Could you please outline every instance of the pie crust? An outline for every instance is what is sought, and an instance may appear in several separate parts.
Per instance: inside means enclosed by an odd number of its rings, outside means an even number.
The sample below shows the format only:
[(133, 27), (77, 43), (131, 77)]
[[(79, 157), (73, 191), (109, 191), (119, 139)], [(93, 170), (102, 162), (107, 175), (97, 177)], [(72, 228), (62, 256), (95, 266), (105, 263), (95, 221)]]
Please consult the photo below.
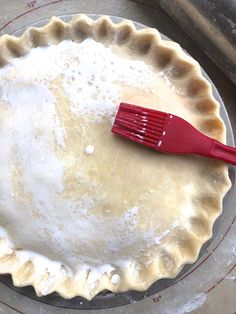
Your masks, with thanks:
[[(78, 15), (67, 24), (54, 16), (47, 25), (40, 28), (30, 28), (19, 38), (7, 35), (0, 37), (0, 148), (0, 212), (1, 218), (0, 241), (0, 274), (10, 273), (15, 286), (32, 285), (39, 297), (56, 291), (64, 298), (82, 296), (89, 300), (105, 289), (115, 292), (131, 290), (145, 290), (158, 279), (175, 277), (186, 263), (194, 263), (202, 246), (212, 235), (212, 226), (222, 210), (222, 199), (231, 186), (226, 163), (195, 156), (174, 156), (157, 153), (116, 137), (110, 132), (111, 122), (120, 100), (173, 113), (186, 119), (205, 134), (223, 142), (226, 140), (224, 124), (219, 115), (219, 105), (213, 97), (210, 83), (202, 76), (199, 64), (185, 53), (178, 44), (162, 40), (157, 30), (153, 29), (136, 30), (132, 22), (125, 20), (116, 25), (107, 17), (102, 17), (95, 21), (84, 15)], [(21, 94), (20, 88), (25, 88), (26, 94)], [(80, 70), (72, 76), (73, 69)], [(99, 71), (93, 70), (100, 65)], [(42, 147), (36, 149), (36, 144)]]

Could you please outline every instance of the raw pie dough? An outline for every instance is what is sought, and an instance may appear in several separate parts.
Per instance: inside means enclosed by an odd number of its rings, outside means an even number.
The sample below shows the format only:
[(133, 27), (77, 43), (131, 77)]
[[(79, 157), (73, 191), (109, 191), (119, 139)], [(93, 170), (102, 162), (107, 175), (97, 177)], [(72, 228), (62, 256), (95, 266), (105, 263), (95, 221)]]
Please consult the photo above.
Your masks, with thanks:
[(186, 119), (205, 134), (225, 142), (225, 128), (219, 116), (219, 105), (213, 98), (210, 85), (202, 76), (198, 63), (184, 53), (178, 44), (161, 40), (157, 30), (149, 29), (137, 31), (129, 20), (114, 25), (107, 16), (94, 21), (80, 14), (68, 24), (54, 17), (49, 24), (39, 29), (29, 28), (19, 39), (6, 35), (0, 38), (0, 145), (1, 149), (0, 162), (0, 273), (10, 273), (16, 286), (33, 285), (38, 296), (46, 295), (55, 291), (65, 298), (71, 298), (78, 295), (90, 299), (104, 289), (112, 291), (145, 290), (157, 279), (176, 276), (183, 266), (196, 260), (201, 246), (212, 236), (212, 226), (222, 209), (222, 200), (230, 185), (226, 164), (201, 157), (165, 155), (146, 149), (113, 135), (110, 130), (118, 105), (122, 101), (174, 113)]

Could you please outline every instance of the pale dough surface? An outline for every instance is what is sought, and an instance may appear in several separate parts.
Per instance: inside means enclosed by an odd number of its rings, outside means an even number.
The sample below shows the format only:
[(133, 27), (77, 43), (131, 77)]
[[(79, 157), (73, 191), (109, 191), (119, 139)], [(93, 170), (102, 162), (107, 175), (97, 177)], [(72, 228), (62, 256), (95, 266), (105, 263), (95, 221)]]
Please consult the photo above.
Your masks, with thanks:
[[(68, 39), (58, 44), (31, 50), (26, 56), (15, 59), (0, 70), (0, 104), (1, 108), (0, 123), (0, 214), (2, 229), (0, 237), (0, 272), (6, 272), (9, 267), (16, 285), (33, 284), (39, 296), (55, 291), (66, 297), (82, 295), (89, 299), (105, 288), (115, 291), (123, 291), (129, 289), (145, 289), (158, 278), (175, 276), (185, 262), (194, 262), (202, 244), (211, 236), (212, 224), (222, 209), (222, 198), (229, 186), (227, 167), (222, 163), (195, 156), (174, 156), (157, 153), (115, 136), (110, 130), (118, 105), (122, 101), (173, 113), (184, 118), (208, 135), (223, 141), (225, 136), (224, 126), (219, 117), (217, 105), (212, 98), (210, 88), (201, 77), (191, 81), (191, 74), (186, 73), (180, 78), (174, 73), (174, 68), (157, 65), (151, 51), (149, 57), (138, 54), (127, 46), (121, 46), (114, 42), (102, 44), (90, 38), (78, 44)], [(12, 243), (3, 239), (7, 231)], [(201, 78), (204, 83), (201, 93)], [(192, 60), (185, 68), (194, 64)], [(19, 273), (19, 264), (23, 267)], [(5, 258), (7, 251), (9, 260)]]

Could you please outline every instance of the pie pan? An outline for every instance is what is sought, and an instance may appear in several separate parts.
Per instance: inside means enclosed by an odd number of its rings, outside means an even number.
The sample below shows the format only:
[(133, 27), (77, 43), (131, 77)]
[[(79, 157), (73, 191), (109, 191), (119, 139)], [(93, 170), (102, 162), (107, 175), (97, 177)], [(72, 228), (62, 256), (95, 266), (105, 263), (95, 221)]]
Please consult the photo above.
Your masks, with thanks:
[[(102, 293), (90, 302), (84, 300), (81, 306), (81, 298), (77, 297), (70, 301), (62, 299), (56, 295), (52, 295), (45, 297), (38, 298), (41, 302), (45, 302), (56, 305), (69, 307), (74, 308), (88, 309), (109, 307), (122, 305), (127, 303), (132, 300), (137, 300), (150, 295), (158, 291), (171, 284), (177, 280), (192, 267), (195, 265), (186, 266), (179, 275), (175, 279), (171, 280), (161, 280), (156, 283), (144, 293), (142, 292), (131, 292), (115, 294), (113, 293)], [(216, 90), (212, 84), (214, 96), (219, 102), (221, 106), (221, 116), (223, 119), (227, 129), (227, 142), (229, 145), (233, 145), (233, 139), (232, 132), (226, 110), (219, 95)], [(224, 220), (225, 210), (214, 227), (214, 234), (211, 240), (204, 246), (202, 250), (198, 261), (203, 257), (204, 253), (204, 249), (208, 246), (214, 241), (214, 237), (217, 233), (220, 228), (220, 222)], [(14, 287), (15, 290), (20, 291), (24, 294), (26, 290), (30, 295), (31, 288), (21, 288), (19, 289)], [(41, 24), (45, 24), (46, 20), (41, 20), (30, 26), (40, 26)], [(119, 18), (115, 17), (111, 17), (114, 22), (118, 22)], [(139, 28), (146, 27), (136, 23), (136, 27)], [(62, 19), (66, 20), (72, 16), (63, 16)], [(91, 15), (92, 18), (97, 18), (97, 16)], [(22, 32), (23, 28), (16, 33)], [(232, 177), (232, 181), (234, 184), (234, 177)], [(203, 72), (205, 77), (208, 76)], [(225, 202), (227, 204), (227, 196)], [(32, 292), (31, 298), (34, 294)], [(38, 297), (33, 297), (36, 299)]]

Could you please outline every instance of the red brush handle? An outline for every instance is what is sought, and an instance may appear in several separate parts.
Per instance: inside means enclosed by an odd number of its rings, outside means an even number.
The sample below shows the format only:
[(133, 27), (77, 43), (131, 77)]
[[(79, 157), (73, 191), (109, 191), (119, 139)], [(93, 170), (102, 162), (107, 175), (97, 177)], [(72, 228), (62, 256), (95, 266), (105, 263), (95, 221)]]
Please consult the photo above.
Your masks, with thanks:
[(236, 148), (231, 147), (223, 144), (217, 141), (218, 140), (214, 140), (213, 139), (211, 148), (209, 152), (206, 156), (216, 158), (224, 161), (231, 164), (236, 165)]
[(218, 141), (205, 135), (198, 130), (189, 123), (181, 118), (172, 114), (167, 121), (165, 128), (166, 135), (160, 139), (163, 141), (158, 150), (169, 153), (186, 154), (192, 153), (201, 155), (221, 160), (231, 164), (236, 165), (236, 148), (225, 145)]

